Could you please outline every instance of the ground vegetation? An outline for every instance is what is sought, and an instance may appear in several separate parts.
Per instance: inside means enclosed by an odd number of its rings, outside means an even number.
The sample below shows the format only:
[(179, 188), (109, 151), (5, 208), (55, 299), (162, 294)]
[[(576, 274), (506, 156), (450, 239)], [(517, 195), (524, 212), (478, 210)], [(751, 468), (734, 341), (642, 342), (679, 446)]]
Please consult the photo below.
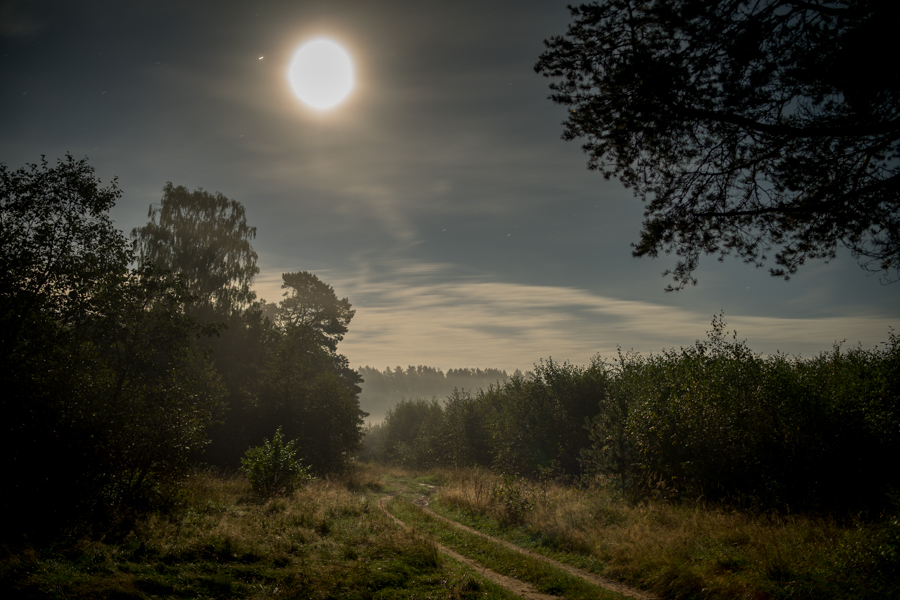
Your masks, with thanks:
[(577, 481), (600, 477), (613, 479), (624, 494), (633, 498), (657, 497), (677, 501), (713, 501), (751, 509), (786, 511), (820, 511), (846, 515), (864, 511), (874, 516), (891, 509), (900, 478), (876, 457), (900, 456), (900, 339), (890, 332), (887, 342), (873, 349), (837, 346), (813, 358), (754, 353), (717, 315), (706, 338), (693, 345), (649, 355), (623, 352), (612, 362), (597, 358), (586, 367), (548, 361), (536, 365), (532, 373), (476, 393), (454, 393), (443, 401), (417, 399), (397, 403), (380, 427), (370, 429), (367, 456), (409, 468), (486, 467), (511, 475)]

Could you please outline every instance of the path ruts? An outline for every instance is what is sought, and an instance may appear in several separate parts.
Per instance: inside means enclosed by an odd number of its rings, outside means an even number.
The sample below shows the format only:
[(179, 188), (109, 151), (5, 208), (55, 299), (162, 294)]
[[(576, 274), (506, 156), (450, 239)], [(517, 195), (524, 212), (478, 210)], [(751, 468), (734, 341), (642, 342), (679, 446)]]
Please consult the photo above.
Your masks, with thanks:
[[(506, 541), (489, 535), (442, 516), (429, 509), (427, 497), (423, 495), (420, 499), (415, 502), (421, 508), (431, 516), (445, 523), (491, 541), (519, 553), (552, 565), (572, 575), (590, 583), (606, 589), (637, 600), (661, 600), (658, 596), (597, 575), (577, 568), (515, 545)], [(382, 498), (382, 508), (393, 520), (403, 523), (384, 509), (383, 503), (387, 498)], [(479, 570), (483, 568), (468, 559), (462, 558), (468, 564), (476, 565)], [(554, 597), (534, 592), (539, 595), (530, 597)], [(431, 489), (435, 486), (420, 484)], [(506, 576), (495, 574), (501, 577)]]
[[(431, 539), (438, 551), (450, 557), (475, 569), (479, 574), (522, 598), (530, 600), (556, 600), (557, 596), (541, 593), (528, 583), (501, 574), (491, 570), (476, 562)], [(388, 517), (404, 528), (409, 529), (408, 525), (393, 515), (386, 509), (385, 504), (391, 495), (380, 498), (379, 507)]]

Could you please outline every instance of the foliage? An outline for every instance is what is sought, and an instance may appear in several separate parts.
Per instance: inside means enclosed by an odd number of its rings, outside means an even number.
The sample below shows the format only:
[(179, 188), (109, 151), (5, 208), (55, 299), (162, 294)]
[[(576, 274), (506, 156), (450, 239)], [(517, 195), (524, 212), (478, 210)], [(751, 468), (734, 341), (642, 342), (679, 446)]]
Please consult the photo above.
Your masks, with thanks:
[(291, 493), (298, 487), (313, 479), (309, 468), (296, 458), (299, 450), (297, 439), (286, 443), (280, 426), (271, 439), (265, 439), (262, 446), (249, 448), (241, 462), (242, 470), (247, 476), (254, 492), (264, 496), (270, 496), (280, 493)]
[(502, 474), (500, 482), (494, 484), (491, 488), (491, 494), (494, 505), (499, 509), (500, 518), (504, 523), (513, 524), (522, 524), (527, 513), (534, 510), (543, 499), (542, 490), (524, 478), (514, 475)]
[(383, 425), (375, 429), (367, 457), (411, 468), (487, 466), (522, 476), (590, 481), (614, 479), (617, 489), (633, 498), (655, 496), (673, 500), (710, 500), (763, 509), (833, 511), (843, 515), (865, 510), (875, 514), (890, 508), (892, 495), (900, 488), (899, 473), (883, 467), (879, 457), (900, 455), (900, 339), (891, 332), (888, 343), (871, 350), (838, 348), (810, 359), (777, 355), (765, 357), (751, 351), (735, 334), (727, 335), (723, 316), (716, 316), (707, 337), (693, 345), (646, 356), (620, 352), (617, 362), (608, 363), (596, 357), (586, 368), (546, 361), (537, 365), (529, 378), (514, 376), (505, 384), (472, 394), (456, 392), (443, 401), (403, 400), (390, 411)]
[(670, 498), (699, 498), (753, 503), (764, 507), (848, 511), (870, 510), (875, 512), (888, 508), (891, 491), (900, 485), (900, 477), (881, 468), (877, 456), (891, 456), (900, 452), (896, 426), (900, 419), (900, 398), (898, 394), (900, 345), (893, 333), (885, 346), (871, 350), (838, 348), (807, 361), (778, 355), (765, 357), (752, 353), (745, 343), (726, 339), (723, 318), (715, 318), (708, 339), (689, 347), (646, 357), (624, 355), (605, 404), (614, 403), (618, 411), (613, 419), (597, 418), (592, 423), (593, 445), (584, 452), (585, 465), (591, 472), (619, 476), (632, 492), (652, 492)]
[(210, 344), (214, 361), (228, 389), (228, 404), (222, 423), (211, 429), (212, 441), (210, 450), (204, 457), (209, 463), (225, 468), (234, 468), (240, 463), (239, 449), (261, 444), (264, 438), (277, 428), (282, 427), (285, 435), (300, 441), (303, 459), (318, 473), (339, 470), (359, 451), (364, 413), (359, 409), (359, 375), (348, 366), (346, 357), (324, 348), (320, 334), (303, 325), (284, 328), (264, 318), (256, 306), (227, 320), (228, 329)]
[(624, 354), (620, 350), (615, 368), (611, 370), (604, 393), (599, 394), (599, 412), (584, 426), (588, 429), (590, 444), (580, 450), (580, 462), (583, 472), (589, 475), (599, 473), (618, 477), (620, 489), (624, 493), (629, 489), (636, 474), (637, 448), (627, 429), (631, 408), (634, 404), (635, 388), (641, 381), (641, 370), (643, 363), (639, 356), (632, 353)]
[(508, 381), (509, 376), (505, 371), (496, 369), (464, 368), (450, 369), (445, 372), (441, 369), (421, 365), (415, 366), (409, 365), (405, 370), (399, 366), (382, 370), (368, 366), (360, 367), (359, 372), (365, 381), (361, 384), (361, 403), (372, 415), (373, 419), (381, 419), (388, 410), (403, 398), (442, 398), (452, 395), (455, 391), (475, 393), (480, 389), (487, 389), (492, 385), (502, 385)]
[(229, 199), (220, 193), (212, 194), (201, 189), (191, 192), (182, 186), (175, 187), (170, 181), (164, 188), (160, 204), (149, 208), (147, 225), (133, 229), (132, 234), (140, 265), (150, 265), (178, 273), (183, 278), (187, 288), (196, 298), (195, 310), (207, 318), (213, 313), (226, 316), (247, 306), (256, 298), (250, 287), (253, 277), (260, 271), (256, 265), (257, 254), (249, 243), (256, 235), (256, 228), (247, 225), (245, 209), (239, 202)]
[(283, 426), (287, 435), (300, 440), (304, 457), (318, 473), (339, 470), (360, 450), (364, 413), (359, 409), (358, 394), (358, 375), (347, 366), (345, 357), (330, 352), (321, 346), (318, 334), (303, 326), (286, 330), (271, 330), (266, 366), (262, 374), (259, 391), (244, 427), (255, 427), (255, 433), (251, 429), (251, 439), (258, 438), (260, 429)]
[(118, 287), (115, 299), (86, 336), (88, 343), (75, 350), (89, 369), (76, 375), (78, 384), (69, 391), (70, 399), (58, 405), (64, 421), (84, 427), (90, 435), (92, 462), (82, 466), (82, 474), (97, 469), (101, 479), (109, 477), (105, 493), (120, 503), (135, 504), (148, 495), (158, 484), (171, 484), (180, 480), (187, 471), (191, 457), (208, 443), (207, 428), (215, 411), (222, 392), (217, 375), (195, 344), (197, 336), (210, 332), (182, 311), (188, 297), (177, 279), (151, 271), (133, 274)]
[(342, 339), (355, 312), (347, 298), (338, 299), (331, 286), (323, 282), (314, 274), (303, 271), (282, 274), (283, 283), (281, 288), (289, 290), (284, 293), (285, 299), (281, 302), (278, 318), (285, 328), (305, 327), (319, 334), (323, 346), (335, 353), (338, 344)]
[(871, 76), (866, 66), (891, 53), (892, 25), (898, 17), (895, 3), (847, 0), (828, 3), (724, 0), (720, 2), (605, 0), (570, 8), (574, 19), (566, 35), (550, 39), (534, 70), (553, 78), (551, 100), (568, 107), (563, 139), (583, 138), (590, 168), (619, 179), (647, 203), (641, 237), (634, 250), (636, 257), (675, 252), (680, 258), (672, 271), (675, 290), (695, 281), (700, 254), (737, 255), (745, 261), (761, 267), (775, 248), (773, 275), (788, 278), (808, 259), (833, 259), (838, 245), (846, 245), (865, 267), (894, 279), (900, 271), (900, 164), (897, 159), (900, 148), (900, 77), (894, 72)]
[(189, 312), (219, 325), (218, 336), (198, 344), (209, 353), (226, 388), (226, 404), (220, 415), (222, 421), (211, 427), (212, 444), (204, 457), (209, 463), (231, 470), (239, 465), (241, 448), (260, 445), (270, 432), (281, 426), (286, 436), (300, 440), (304, 460), (318, 473), (341, 469), (360, 447), (362, 417), (358, 401), (360, 376), (348, 366), (346, 357), (337, 353), (337, 344), (341, 340), (354, 313), (347, 299), (338, 300), (332, 287), (307, 272), (283, 273), (285, 297), (279, 306), (256, 299), (249, 287), (257, 271), (256, 254), (250, 243), (257, 231), (246, 223), (246, 211), (239, 202), (200, 190), (194, 192), (167, 183), (160, 205), (149, 208), (150, 223), (132, 232), (141, 262), (171, 269), (197, 297)]
[(383, 445), (374, 453), (382, 460), (411, 468), (427, 468), (437, 466), (495, 466), (508, 472), (532, 475), (544, 471), (559, 475), (576, 475), (579, 469), (578, 462), (580, 450), (588, 444), (588, 431), (583, 427), (585, 420), (596, 414), (598, 397), (605, 385), (605, 368), (599, 360), (584, 368), (549, 360), (536, 366), (529, 379), (517, 373), (504, 384), (492, 386), (475, 394), (456, 390), (441, 403), (436, 400), (401, 400), (386, 416), (383, 428), (378, 430)]
[(489, 403), (478, 400), (478, 396), (473, 396), (471, 393), (456, 390), (445, 399), (443, 406), (443, 433), (448, 439), (443, 448), (442, 462), (446, 465), (455, 467), (478, 466), (491, 466), (493, 458), (491, 439)]
[[(217, 378), (193, 342), (209, 331), (183, 312), (191, 298), (178, 280), (150, 269), (128, 270), (131, 255), (124, 237), (113, 226), (107, 212), (120, 193), (114, 185), (102, 189), (86, 161), (75, 161), (69, 156), (51, 168), (46, 161), (12, 172), (2, 165), (2, 240), (3, 287), (0, 291), (0, 374), (5, 384), (0, 406), (2, 450), (7, 460), (0, 535), (36, 539), (73, 527), (114, 527), (159, 498), (187, 469), (189, 457), (207, 442), (205, 430), (220, 394)], [(57, 501), (64, 492), (69, 501)]]
[(586, 368), (566, 363), (558, 363), (550, 359), (535, 366), (531, 378), (513, 377), (506, 385), (494, 388), (485, 394), (485, 401), (492, 405), (491, 424), (494, 451), (493, 464), (506, 472), (534, 475), (540, 471), (550, 469), (558, 474), (575, 475), (580, 471), (578, 462), (581, 449), (588, 445), (588, 432), (583, 425), (598, 412), (599, 399), (605, 391), (607, 375), (604, 363), (595, 359)]
[(52, 168), (43, 157), (40, 165), (33, 164), (11, 172), (6, 165), (0, 164), (0, 300), (3, 322), (1, 343), (4, 357), (11, 359), (28, 351), (22, 343), (29, 329), (40, 326), (36, 323), (51, 315), (63, 322), (71, 322), (90, 312), (92, 302), (99, 290), (112, 284), (125, 271), (130, 257), (120, 232), (115, 229), (107, 213), (122, 193), (114, 183), (103, 189), (86, 160), (76, 161), (69, 155)]
[(386, 462), (416, 469), (429, 468), (441, 464), (442, 452), (440, 431), (443, 414), (442, 408), (436, 399), (429, 400), (421, 399), (403, 399), (388, 412), (384, 422), (383, 445), (379, 453)]

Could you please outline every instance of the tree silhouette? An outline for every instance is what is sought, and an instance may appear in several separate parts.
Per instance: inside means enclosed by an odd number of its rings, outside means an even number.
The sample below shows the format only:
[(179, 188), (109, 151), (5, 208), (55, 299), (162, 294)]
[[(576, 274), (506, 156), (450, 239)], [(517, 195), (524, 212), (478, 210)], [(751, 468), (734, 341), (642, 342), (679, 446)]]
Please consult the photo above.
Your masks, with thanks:
[(319, 335), (322, 345), (332, 352), (336, 351), (337, 344), (341, 341), (355, 312), (347, 298), (338, 299), (332, 287), (322, 281), (314, 274), (302, 270), (302, 272), (284, 273), (282, 289), (286, 289), (285, 298), (281, 303), (278, 320), (287, 327), (307, 327)]
[(574, 20), (565, 36), (550, 39), (534, 70), (554, 79), (551, 100), (569, 107), (563, 139), (583, 138), (590, 168), (620, 180), (647, 203), (642, 231), (633, 255), (654, 257), (673, 251), (679, 258), (675, 267), (663, 273), (673, 275), (675, 290), (694, 282), (700, 254), (736, 255), (745, 261), (761, 267), (775, 250), (771, 275), (789, 278), (808, 259), (833, 259), (840, 244), (847, 247), (866, 269), (879, 272), (887, 279), (895, 279), (900, 271), (900, 73), (893, 68), (876, 69), (878, 59), (893, 55), (898, 6), (890, 1), (690, 0), (657, 1), (605, 0), (571, 9)]
[(256, 228), (247, 225), (245, 209), (238, 201), (232, 200), (219, 193), (212, 194), (201, 189), (191, 192), (182, 186), (175, 187), (170, 181), (163, 189), (163, 196), (159, 205), (151, 205), (148, 214), (150, 221), (144, 226), (133, 229), (132, 233), (141, 266), (151, 264), (159, 268), (170, 270), (181, 275), (188, 290), (197, 297), (197, 310), (225, 315), (245, 307), (256, 297), (250, 288), (253, 277), (260, 271), (256, 265), (257, 254), (249, 243), (256, 235)]
[(67, 157), (51, 168), (45, 161), (12, 172), (0, 164), (0, 375), (4, 388), (0, 398), (0, 451), (6, 459), (3, 493), (0, 497), (0, 539), (37, 539), (86, 524), (112, 528), (132, 511), (143, 509), (185, 473), (190, 455), (207, 443), (205, 428), (221, 395), (218, 378), (196, 345), (197, 337), (209, 331), (183, 310), (190, 297), (179, 278), (149, 268), (129, 270), (132, 255), (127, 240), (114, 226), (107, 213), (121, 193), (114, 184), (102, 188), (88, 162)]

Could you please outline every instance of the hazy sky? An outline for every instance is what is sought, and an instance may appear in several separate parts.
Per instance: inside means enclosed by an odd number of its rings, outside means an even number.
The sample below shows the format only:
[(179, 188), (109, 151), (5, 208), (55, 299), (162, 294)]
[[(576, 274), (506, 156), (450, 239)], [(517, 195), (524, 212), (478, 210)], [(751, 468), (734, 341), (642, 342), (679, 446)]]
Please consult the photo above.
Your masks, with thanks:
[[(675, 259), (634, 259), (629, 252), (640, 228), (642, 204), (620, 185), (588, 171), (579, 144), (560, 141), (565, 109), (548, 101), (548, 81), (532, 71), (546, 38), (564, 32), (569, 19), (565, 1), (372, 1), (172, 2), (33, 1), (0, 3), (0, 161), (13, 168), (70, 153), (88, 159), (105, 182), (116, 176), (125, 195), (112, 214), (124, 232), (146, 222), (149, 204), (159, 201), (165, 182), (222, 193), (241, 202), (259, 233), (253, 245), (260, 254), (257, 290), (266, 299), (277, 301), (282, 271), (313, 271), (351, 301), (358, 312), (340, 349), (353, 365), (528, 368), (542, 357), (584, 363), (597, 352), (610, 356), (618, 347), (650, 353), (703, 338), (713, 314), (723, 311), (729, 326), (756, 351), (815, 354), (842, 340), (870, 347), (887, 340), (890, 326), (900, 330), (900, 284), (886, 285), (862, 271), (845, 251), (832, 264), (810, 263), (788, 283), (734, 260), (702, 260), (698, 286), (668, 295), (661, 274)], [(328, 37), (344, 46), (354, 61), (357, 82), (347, 101), (329, 112), (318, 112), (297, 101), (288, 84), (287, 66), (297, 46), (315, 37)]]

